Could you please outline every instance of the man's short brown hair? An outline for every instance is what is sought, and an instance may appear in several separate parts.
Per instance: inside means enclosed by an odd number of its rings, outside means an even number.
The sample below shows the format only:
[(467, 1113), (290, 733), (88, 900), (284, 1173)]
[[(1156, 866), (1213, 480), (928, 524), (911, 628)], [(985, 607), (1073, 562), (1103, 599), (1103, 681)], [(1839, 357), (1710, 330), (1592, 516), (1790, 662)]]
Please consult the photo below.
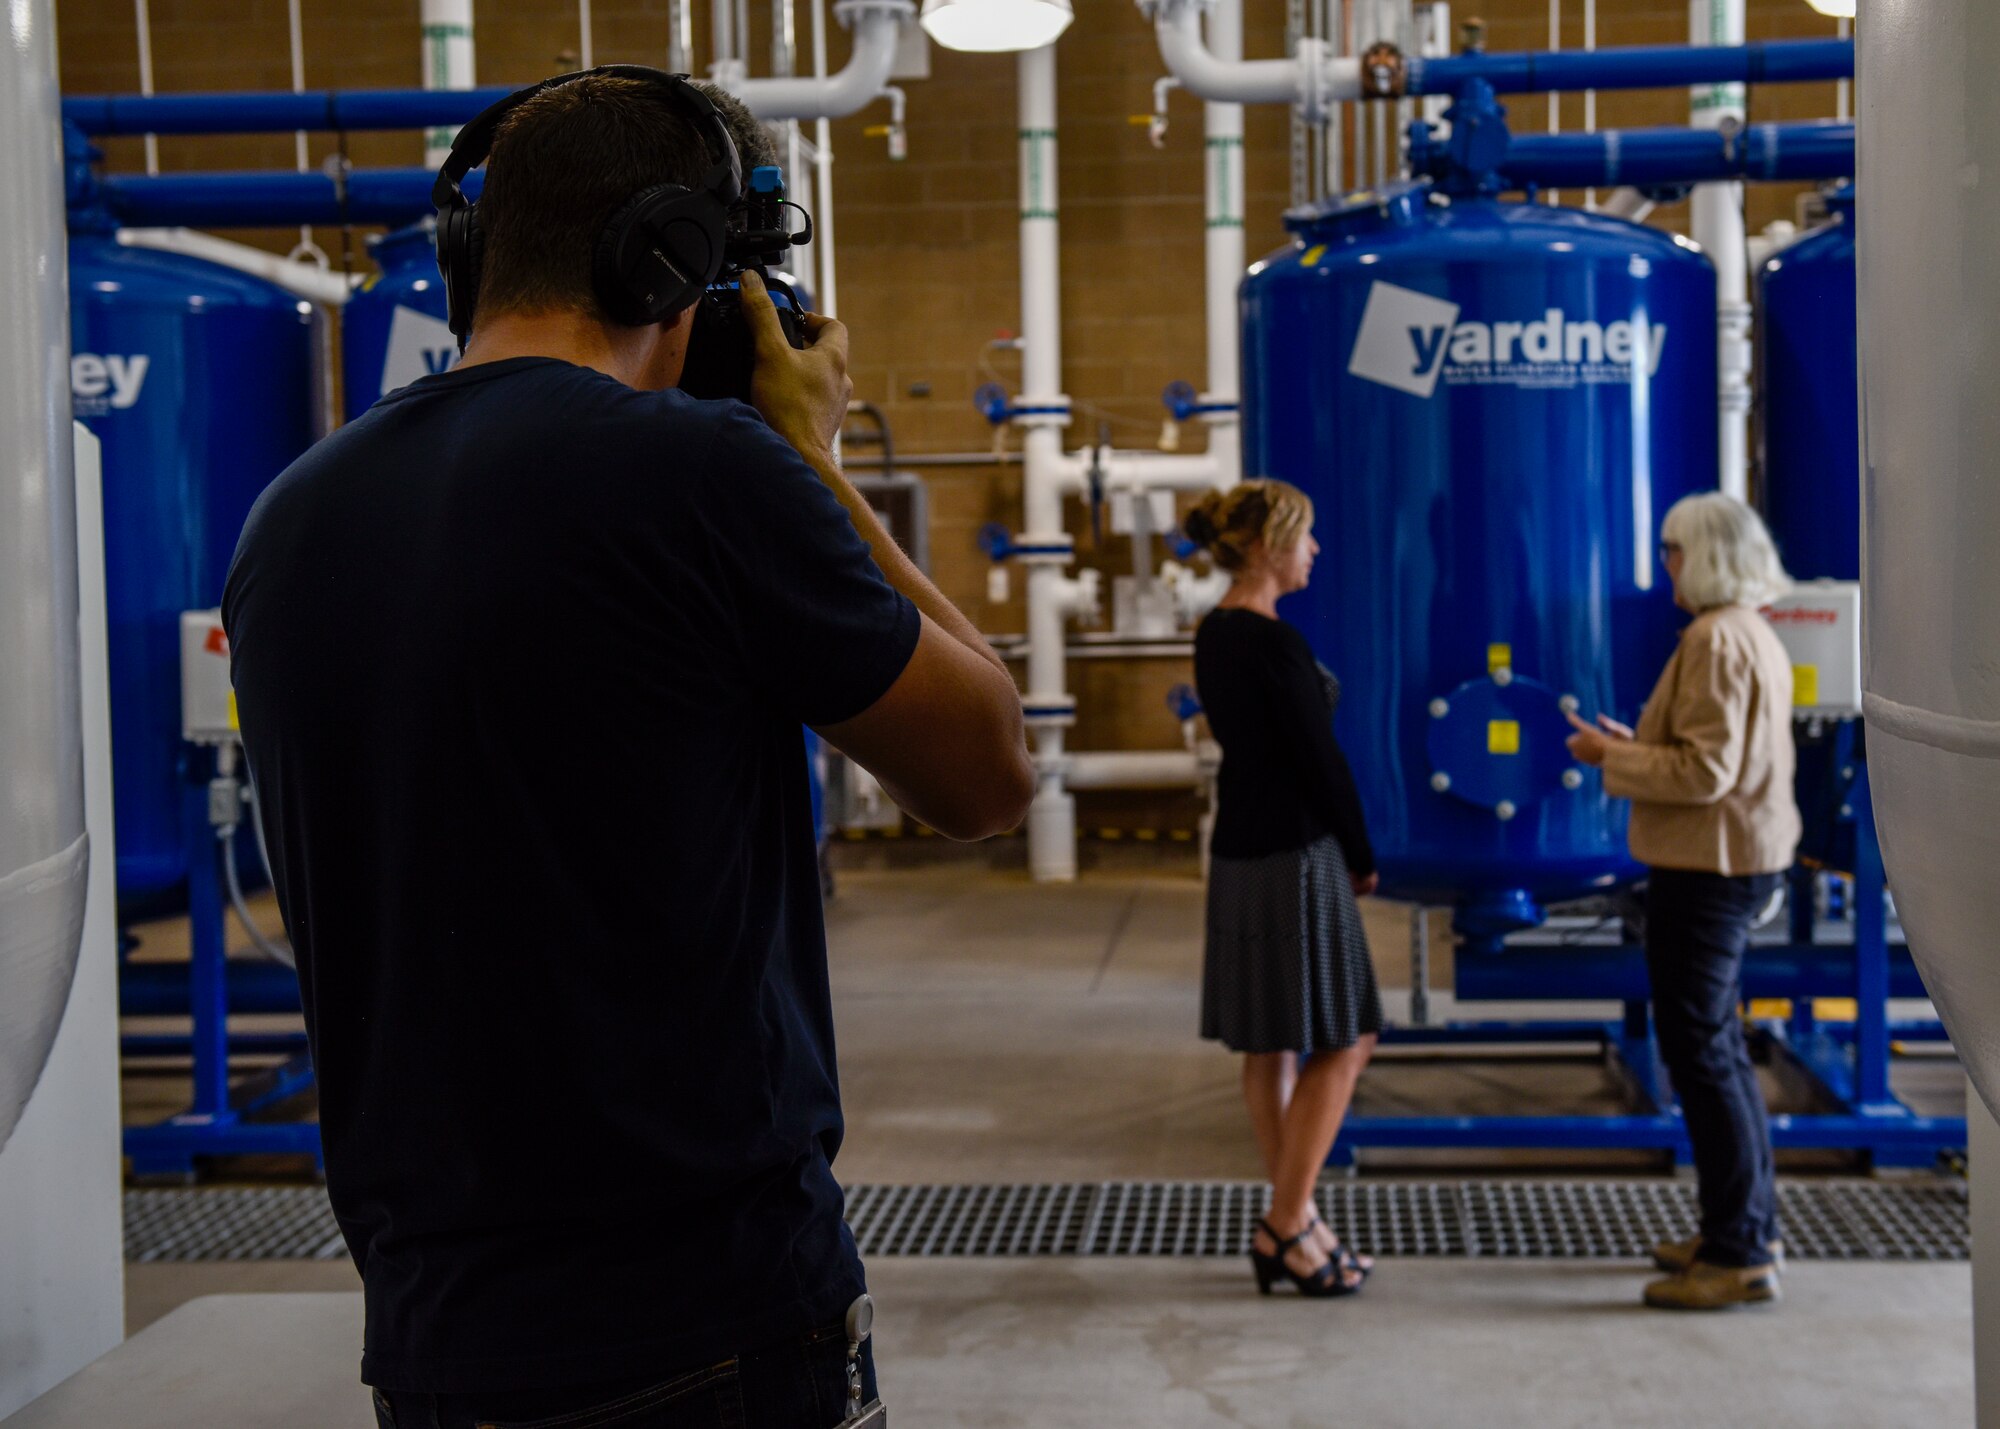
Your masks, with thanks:
[(703, 135), (652, 82), (624, 77), (591, 75), (537, 94), (510, 112), (498, 127), (478, 208), (483, 242), (477, 312), (484, 314), (576, 309), (605, 320), (593, 291), (592, 270), (597, 242), (612, 215), (640, 192), (666, 182), (696, 188), (715, 160)]

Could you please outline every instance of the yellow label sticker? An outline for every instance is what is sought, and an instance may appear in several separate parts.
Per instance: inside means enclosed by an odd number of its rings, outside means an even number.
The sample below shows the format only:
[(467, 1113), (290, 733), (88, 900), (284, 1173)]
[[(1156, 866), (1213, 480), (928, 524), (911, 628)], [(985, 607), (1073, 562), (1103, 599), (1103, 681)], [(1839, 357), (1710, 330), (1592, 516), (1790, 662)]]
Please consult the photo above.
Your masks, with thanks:
[(1819, 667), (1815, 665), (1793, 665), (1794, 697), (1793, 702), (1795, 706), (1812, 706), (1819, 703), (1819, 691), (1818, 687)]
[(1513, 756), (1520, 753), (1520, 726), (1518, 722), (1509, 720), (1493, 720), (1488, 722), (1487, 744), (1489, 754)]
[(1306, 250), (1302, 255), (1300, 261), (1302, 266), (1312, 266), (1317, 264), (1326, 252), (1326, 245), (1322, 244)]
[(236, 693), (232, 688), (228, 695), (228, 726), (233, 731), (240, 731), (240, 726)]
[(1489, 644), (1487, 654), (1489, 674), (1504, 668), (1511, 669), (1513, 663), (1511, 645), (1504, 643)]

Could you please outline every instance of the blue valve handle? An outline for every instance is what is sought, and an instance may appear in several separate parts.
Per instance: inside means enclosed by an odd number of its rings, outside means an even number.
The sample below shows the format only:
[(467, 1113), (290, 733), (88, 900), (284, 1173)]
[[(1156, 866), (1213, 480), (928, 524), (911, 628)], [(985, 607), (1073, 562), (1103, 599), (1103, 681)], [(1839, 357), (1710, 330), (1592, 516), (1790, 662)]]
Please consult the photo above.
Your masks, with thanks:
[(1003, 523), (991, 522), (980, 527), (977, 537), (977, 545), (995, 563), (1006, 561), (1013, 555), (1015, 548), (1009, 530)]
[(1202, 713), (1203, 708), (1195, 687), (1184, 682), (1175, 684), (1167, 693), (1166, 700), (1169, 710), (1181, 721), (1193, 719)]
[(1162, 403), (1175, 421), (1186, 421), (1192, 417), (1205, 414), (1238, 411), (1237, 404), (1232, 402), (1201, 402), (1197, 391), (1191, 383), (1178, 380), (1169, 384), (1162, 392)]
[(1053, 415), (1066, 417), (1071, 413), (1067, 403), (1043, 405), (1015, 405), (1004, 387), (997, 383), (986, 383), (978, 387), (973, 394), (973, 405), (991, 425), (998, 426), (1017, 417), (1035, 415)]

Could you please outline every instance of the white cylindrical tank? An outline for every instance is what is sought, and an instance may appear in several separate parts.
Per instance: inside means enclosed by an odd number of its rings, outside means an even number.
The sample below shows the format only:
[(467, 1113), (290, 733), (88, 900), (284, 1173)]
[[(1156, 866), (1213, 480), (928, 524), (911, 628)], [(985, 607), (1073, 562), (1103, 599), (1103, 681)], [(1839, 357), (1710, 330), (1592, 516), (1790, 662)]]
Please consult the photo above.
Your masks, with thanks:
[(2000, 271), (1991, 260), (2000, 226), (2000, 8), (1991, 0), (1870, 0), (1860, 11), (1859, 203), (1873, 225), (1859, 244), (1865, 707), (1877, 821), (1889, 876), (1915, 959), (1971, 1078), (1989, 1107), (2000, 1106), (2000, 763), (2000, 384)]
[(82, 932), (88, 862), (84, 817), (74, 472), (69, 393), (70, 353), (65, 301), (66, 243), (52, 10), (37, 0), (11, 5), (0, 20), (0, 192), (9, 196), (0, 209), (0, 370), (0, 1148), (5, 1146), (44, 1066), (67, 1002)]

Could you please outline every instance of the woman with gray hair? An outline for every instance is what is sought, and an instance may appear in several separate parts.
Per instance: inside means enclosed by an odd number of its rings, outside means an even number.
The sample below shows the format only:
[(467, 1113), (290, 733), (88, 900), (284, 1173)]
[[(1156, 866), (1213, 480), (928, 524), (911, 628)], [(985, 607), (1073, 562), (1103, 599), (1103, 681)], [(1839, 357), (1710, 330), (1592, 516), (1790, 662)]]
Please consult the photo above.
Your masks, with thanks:
[(1646, 1286), (1645, 1303), (1661, 1308), (1718, 1309), (1779, 1298), (1780, 1255), (1768, 1118), (1739, 1020), (1741, 960), (1753, 919), (1773, 899), (1802, 831), (1793, 791), (1792, 672), (1787, 653), (1758, 608), (1788, 590), (1789, 582), (1763, 522), (1745, 503), (1720, 493), (1702, 493), (1677, 502), (1664, 521), (1661, 554), (1679, 606), (1693, 616), (1634, 730), (1600, 714), (1595, 727), (1573, 715), (1569, 750), (1580, 762), (1601, 767), (1607, 794), (1632, 800), (1629, 839), (1634, 858), (1647, 865), (1646, 952), (1661, 1052), (1681, 1104), (1698, 1174), (1701, 1224), (1697, 1238), (1656, 1246), (1653, 1259), (1670, 1277)]

